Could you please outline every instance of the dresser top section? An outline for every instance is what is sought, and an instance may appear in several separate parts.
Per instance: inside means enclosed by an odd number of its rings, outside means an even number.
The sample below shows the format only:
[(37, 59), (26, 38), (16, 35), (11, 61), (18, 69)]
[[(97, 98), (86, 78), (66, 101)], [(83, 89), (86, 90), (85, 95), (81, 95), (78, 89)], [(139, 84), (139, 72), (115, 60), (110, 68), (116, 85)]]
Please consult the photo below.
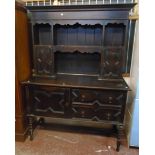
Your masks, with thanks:
[(84, 88), (95, 89), (112, 90), (121, 90), (128, 91), (130, 90), (128, 86), (124, 80), (122, 79), (108, 79), (98, 80), (98, 77), (96, 76), (87, 76), (63, 75), (57, 75), (55, 79), (53, 78), (44, 78), (34, 77), (27, 81), (22, 82), (22, 84), (34, 85), (55, 86), (60, 87), (77, 88)]
[(129, 3), (127, 4), (105, 4), (89, 5), (65, 5), (49, 6), (26, 6), (27, 9), (31, 11), (56, 11), (58, 10), (61, 11), (74, 10), (83, 11), (81, 10), (85, 11), (92, 10), (97, 11), (112, 10), (110, 11), (115, 10), (128, 10), (128, 11), (133, 8), (136, 4), (137, 3)]
[(33, 20), (54, 20), (67, 19), (71, 20), (76, 19), (87, 20), (91, 19), (95, 20), (112, 19), (128, 19), (129, 15), (129, 11), (137, 4), (135, 3), (131, 3), (133, 4), (115, 4), (97, 5), (75, 5), (57, 6), (27, 6), (27, 8), (29, 11), (29, 15), (32, 21)]

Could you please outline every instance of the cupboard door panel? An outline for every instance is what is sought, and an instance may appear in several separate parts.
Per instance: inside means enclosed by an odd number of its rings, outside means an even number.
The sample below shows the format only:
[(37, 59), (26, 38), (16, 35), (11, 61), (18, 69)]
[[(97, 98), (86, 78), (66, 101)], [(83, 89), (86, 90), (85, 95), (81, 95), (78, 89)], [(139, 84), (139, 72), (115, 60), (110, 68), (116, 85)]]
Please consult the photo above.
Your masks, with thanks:
[(52, 76), (54, 71), (54, 59), (51, 46), (34, 46), (34, 75), (45, 76)]
[(65, 117), (66, 113), (65, 111), (68, 110), (66, 109), (69, 103), (69, 97), (68, 99), (69, 93), (69, 91), (68, 90), (63, 88), (47, 87), (40, 87), (38, 88), (34, 88), (32, 92), (32, 108), (33, 114), (43, 116), (63, 117)]
[(123, 48), (105, 48), (103, 54), (104, 67), (103, 68), (104, 73), (103, 74), (105, 75), (102, 75), (106, 78), (117, 78), (121, 77), (121, 75), (123, 71), (123, 63), (124, 61), (123, 50), (124, 52)]

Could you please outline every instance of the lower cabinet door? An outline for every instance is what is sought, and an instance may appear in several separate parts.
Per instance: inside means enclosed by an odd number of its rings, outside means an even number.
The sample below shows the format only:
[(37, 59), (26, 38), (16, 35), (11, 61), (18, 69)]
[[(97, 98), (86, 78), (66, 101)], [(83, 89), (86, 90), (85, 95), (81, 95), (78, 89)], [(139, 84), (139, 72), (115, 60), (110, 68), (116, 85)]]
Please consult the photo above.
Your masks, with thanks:
[(33, 114), (42, 116), (59, 117), (64, 117), (66, 116), (67, 106), (69, 106), (69, 90), (65, 88), (53, 87), (42, 86), (38, 87), (34, 87), (32, 91), (32, 108)]

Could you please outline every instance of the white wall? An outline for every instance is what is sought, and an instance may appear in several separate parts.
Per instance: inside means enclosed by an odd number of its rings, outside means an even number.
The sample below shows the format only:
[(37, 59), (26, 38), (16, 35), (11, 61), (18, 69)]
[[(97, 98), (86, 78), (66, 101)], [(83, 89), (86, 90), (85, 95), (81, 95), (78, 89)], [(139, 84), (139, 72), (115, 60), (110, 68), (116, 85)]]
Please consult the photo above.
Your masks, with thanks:
[(135, 30), (135, 33), (133, 49), (132, 60), (131, 67), (130, 76), (129, 78), (125, 78), (125, 79), (132, 91), (131, 90), (128, 94), (127, 106), (126, 110), (125, 125), (125, 129), (127, 136), (128, 144), (130, 143), (131, 133), (131, 129), (133, 122), (133, 115), (135, 104), (135, 100), (137, 92), (137, 88), (139, 76), (139, 24), (137, 19)]

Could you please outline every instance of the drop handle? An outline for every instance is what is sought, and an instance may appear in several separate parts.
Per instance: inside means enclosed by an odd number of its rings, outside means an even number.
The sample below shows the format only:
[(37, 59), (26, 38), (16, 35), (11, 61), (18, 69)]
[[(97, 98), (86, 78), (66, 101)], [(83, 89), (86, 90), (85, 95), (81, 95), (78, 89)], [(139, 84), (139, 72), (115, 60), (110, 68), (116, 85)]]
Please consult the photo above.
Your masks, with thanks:
[(85, 111), (81, 111), (82, 118), (83, 117), (85, 116)]
[(66, 107), (70, 106), (69, 105), (69, 102), (66, 102)]
[(85, 95), (82, 95), (83, 100), (85, 97)]
[(113, 99), (114, 98), (110, 96), (109, 99), (109, 104), (111, 104)]
[(81, 96), (82, 100), (83, 102), (85, 98), (85, 95), (83, 95)]

